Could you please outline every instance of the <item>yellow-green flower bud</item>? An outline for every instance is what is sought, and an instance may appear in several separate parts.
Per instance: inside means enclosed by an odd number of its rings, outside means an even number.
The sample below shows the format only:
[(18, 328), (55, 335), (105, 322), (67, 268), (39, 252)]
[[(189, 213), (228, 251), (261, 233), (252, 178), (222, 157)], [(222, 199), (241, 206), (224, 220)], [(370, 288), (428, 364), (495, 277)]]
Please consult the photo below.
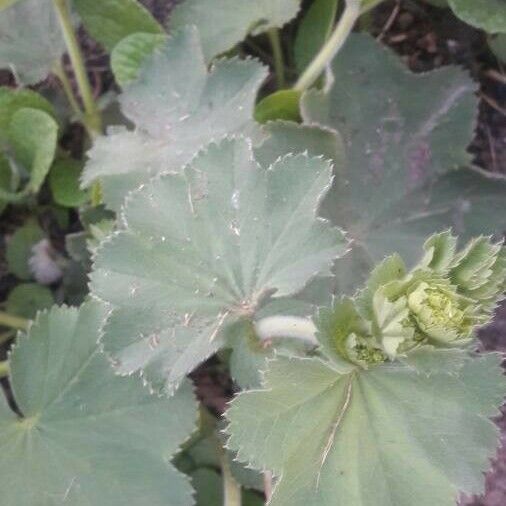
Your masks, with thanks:
[(412, 287), (407, 297), (407, 301), (411, 316), (422, 333), (430, 340), (446, 344), (460, 344), (472, 338), (473, 325), (478, 323), (472, 314), (472, 308), (469, 300), (459, 295), (452, 286), (441, 283), (423, 281)]

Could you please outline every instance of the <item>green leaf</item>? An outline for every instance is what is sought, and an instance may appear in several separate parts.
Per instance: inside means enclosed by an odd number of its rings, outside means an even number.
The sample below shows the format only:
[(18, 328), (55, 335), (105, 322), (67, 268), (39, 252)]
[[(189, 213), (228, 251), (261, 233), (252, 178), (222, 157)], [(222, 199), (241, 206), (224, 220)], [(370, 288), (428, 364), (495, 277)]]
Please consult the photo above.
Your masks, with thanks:
[(21, 108), (13, 115), (8, 130), (8, 139), (14, 153), (15, 158), (29, 174), (29, 181), (21, 194), (36, 193), (44, 181), (53, 161), (57, 145), (58, 125), (51, 116), (40, 110), (28, 108)]
[(312, 125), (302, 125), (291, 122), (282, 121), (270, 122), (263, 127), (263, 132), (266, 136), (263, 142), (255, 148), (255, 156), (261, 165), (266, 167), (275, 162), (277, 158), (284, 156), (288, 153), (298, 154), (306, 152), (311, 156), (319, 156), (324, 159), (334, 161), (334, 172), (342, 173), (345, 163), (345, 148), (341, 138), (337, 132), (330, 129)]
[(114, 48), (111, 53), (111, 67), (118, 84), (123, 87), (128, 83), (138, 78), (141, 68), (150, 55), (166, 41), (166, 36), (161, 34), (143, 33), (134, 33), (121, 40)]
[(254, 114), (255, 120), (262, 124), (269, 121), (280, 120), (299, 122), (301, 118), (300, 117), (299, 103), (300, 99), (300, 92), (293, 90), (280, 90), (264, 98), (256, 105)]
[(160, 172), (178, 170), (209, 142), (234, 133), (254, 133), (255, 125), (252, 119), (254, 103), (259, 86), (266, 76), (266, 70), (257, 61), (232, 59), (218, 61), (208, 74), (203, 58), (197, 32), (194, 28), (186, 28), (171, 37), (144, 65), (139, 79), (128, 86), (120, 97), (123, 114), (136, 125), (136, 130), (128, 131), (123, 127), (111, 129), (108, 136), (97, 138), (89, 154), (90, 159), (84, 169), (83, 182), (87, 187), (98, 178), (102, 181), (104, 200), (110, 208), (118, 211), (127, 193)]
[(32, 274), (28, 262), (32, 255), (32, 250), (33, 246), (45, 237), (44, 233), (37, 223), (33, 220), (29, 220), (24, 225), (17, 229), (7, 243), (6, 252), (6, 258), (9, 271), (21, 279), (32, 279)]
[(302, 111), (305, 122), (321, 124), (340, 132), (345, 141), (347, 165), (345, 171), (340, 173), (324, 204), (324, 214), (349, 233), (355, 247), (352, 253), (339, 262), (337, 274), (341, 292), (350, 293), (363, 281), (372, 267), (386, 256), (397, 251), (410, 267), (415, 262), (423, 242), (428, 235), (452, 227), (464, 242), (474, 235), (501, 233), (506, 227), (506, 179), (483, 175), (481, 171), (464, 168), (471, 164), (471, 158), (466, 149), (475, 127), (476, 110), (475, 85), (460, 69), (448, 67), (429, 73), (416, 75), (409, 73), (398, 58), (366, 36), (356, 35), (351, 37), (332, 65), (332, 71), (336, 77), (328, 92), (309, 91), (302, 99)]
[(270, 506), (303, 506), (310, 504), (333, 506), (339, 503), (355, 506), (386, 506), (411, 504), (416, 497), (416, 504), (422, 506), (453, 506), (460, 491), (470, 494), (479, 493), (483, 490), (483, 473), (489, 468), (498, 440), (498, 429), (487, 419), (498, 414), (506, 388), (498, 355), (488, 354), (462, 360), (461, 350), (452, 350), (446, 355), (447, 368), (420, 375), (412, 368), (398, 363), (380, 366), (343, 375), (317, 359), (279, 359), (273, 362), (265, 377), (264, 390), (241, 393), (233, 402), (227, 414), (230, 424), (227, 430), (230, 435), (229, 446), (238, 451), (238, 459), (260, 469), (269, 469), (279, 477)]
[(144, 7), (136, 0), (102, 0), (98, 2), (95, 0), (73, 0), (73, 4), (83, 23), (90, 35), (103, 45), (107, 50), (112, 51), (115, 45), (123, 39), (131, 34), (141, 32), (157, 34), (163, 32), (162, 28), (145, 7)]
[(298, 28), (297, 34), (294, 45), (294, 54), (297, 71), (300, 73), (303, 72), (326, 41), (332, 30), (336, 16), (339, 0), (315, 0), (308, 9)]
[(185, 0), (171, 12), (168, 29), (172, 30), (188, 25), (195, 25), (200, 33), (205, 57), (208, 62), (216, 56), (225, 52), (243, 40), (250, 33), (255, 35), (266, 31), (271, 28), (282, 27), (296, 16), (300, 8), (300, 0)]
[(55, 162), (52, 167), (49, 176), (49, 183), (52, 193), (54, 201), (61, 206), (73, 208), (78, 207), (87, 202), (89, 198), (88, 193), (80, 188), (80, 177), (82, 170), (81, 164), (75, 160), (71, 159), (60, 159)]
[(28, 319), (33, 319), (38, 311), (50, 308), (54, 302), (53, 296), (49, 288), (33, 283), (24, 283), (18, 285), (10, 292), (6, 302), (6, 308), (7, 312)]
[(115, 306), (104, 329), (104, 347), (116, 362), (118, 371), (126, 374), (141, 368), (148, 381), (158, 388), (165, 386), (170, 390), (190, 371), (224, 344), (228, 338), (241, 339), (248, 321), (269, 299), (289, 296), (299, 292), (315, 275), (328, 276), (333, 260), (345, 251), (345, 242), (342, 232), (316, 216), (320, 200), (329, 187), (331, 176), (329, 163), (306, 155), (284, 156), (267, 169), (260, 167), (254, 159), (249, 141), (241, 139), (229, 139), (210, 146), (198, 155), (181, 174), (166, 174), (152, 180), (128, 199), (123, 216), (126, 228), (105, 241), (97, 253), (91, 280), (92, 293)]
[(484, 30), (490, 33), (506, 33), (506, 3), (502, 0), (448, 0), (449, 4), (457, 16), (468, 24)]
[(0, 87), (0, 138), (3, 139), (7, 136), (8, 129), (12, 118), (16, 112), (23, 108), (36, 109), (45, 112), (54, 118), (55, 112), (52, 104), (39, 94), (29, 89), (15, 89), (4, 87)]
[(47, 0), (22, 0), (11, 6), (0, 14), (0, 68), (8, 67), (13, 69), (19, 81), (25, 84), (34, 84), (44, 79), (51, 71), (55, 63), (59, 61), (65, 50), (65, 46), (58, 20), (51, 2)]
[(12, 411), (3, 395), (0, 404), (0, 484), (2, 488), (2, 504), (6, 506), (26, 506), (38, 504), (50, 506), (66, 503), (70, 506), (119, 506), (129, 502), (154, 506), (189, 506), (193, 504), (189, 484), (167, 461), (194, 428), (195, 404), (188, 383), (171, 399), (151, 395), (136, 378), (120, 378), (115, 375), (106, 358), (100, 353), (96, 338), (108, 310), (95, 302), (87, 302), (79, 310), (55, 306), (51, 311), (40, 314), (26, 337), (21, 337), (10, 358), (12, 388), (21, 417)]

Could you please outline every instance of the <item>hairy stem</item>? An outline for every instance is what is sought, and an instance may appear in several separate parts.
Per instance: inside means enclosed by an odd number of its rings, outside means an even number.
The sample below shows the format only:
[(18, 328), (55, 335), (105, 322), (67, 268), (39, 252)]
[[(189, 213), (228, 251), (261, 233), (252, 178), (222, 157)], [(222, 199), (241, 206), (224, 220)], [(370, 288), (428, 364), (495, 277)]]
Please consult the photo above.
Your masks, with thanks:
[(313, 345), (317, 344), (315, 336), (316, 328), (312, 320), (295, 316), (287, 316), (282, 315), (278, 316), (267, 317), (255, 322), (255, 330), (259, 338), (264, 341), (273, 338), (292, 338), (301, 340)]
[(84, 107), (85, 114), (84, 121), (86, 127), (91, 136), (95, 136), (101, 132), (102, 125), (100, 112), (95, 102), (89, 80), (86, 71), (83, 58), (72, 23), (70, 11), (66, 0), (53, 0), (54, 6), (57, 13), (62, 31), (77, 83)]
[(361, 0), (346, 0), (346, 7), (339, 21), (331, 35), (315, 57), (300, 77), (294, 87), (295, 90), (303, 92), (314, 84), (326, 67), (332, 60), (345, 43), (361, 13)]
[(10, 372), (10, 370), (9, 361), (7, 360), (0, 362), (0, 378), (4, 378), (8, 376)]
[(279, 29), (275, 28), (271, 28), (268, 32), (269, 39), (272, 47), (274, 62), (274, 67), (277, 80), (277, 85), (280, 90), (285, 86), (284, 63), (283, 51), (280, 36)]
[(29, 324), (29, 320), (6, 313), (7, 312), (0, 311), (0, 326), (2, 326), (20, 330), (26, 330)]
[(241, 492), (241, 488), (235, 479), (231, 472), (229, 460), (225, 451), (221, 446), (220, 456), (223, 482), (224, 500), (224, 506), (241, 506), (242, 501)]

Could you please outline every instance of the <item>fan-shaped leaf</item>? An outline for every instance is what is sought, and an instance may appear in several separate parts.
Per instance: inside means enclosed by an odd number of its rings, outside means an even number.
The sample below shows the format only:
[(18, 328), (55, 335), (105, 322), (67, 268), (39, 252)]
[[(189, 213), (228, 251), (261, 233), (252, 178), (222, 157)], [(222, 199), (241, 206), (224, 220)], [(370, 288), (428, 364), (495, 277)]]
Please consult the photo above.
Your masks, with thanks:
[(269, 505), (275, 506), (334, 505), (365, 506), (397, 506), (406, 504), (453, 506), (459, 492), (476, 493), (482, 490), (483, 475), (496, 448), (498, 431), (487, 418), (496, 415), (506, 389), (498, 356), (492, 354), (463, 360), (461, 350), (452, 350), (443, 357), (436, 353), (437, 365), (424, 364), (431, 372), (423, 374), (408, 366), (399, 364), (383, 365), (343, 375), (317, 359), (279, 359), (273, 362), (265, 377), (264, 390), (242, 393), (233, 402), (228, 412), (230, 437), (229, 446), (238, 451), (238, 458), (260, 469), (271, 469), (279, 478)]
[(338, 174), (335, 186), (324, 204), (324, 213), (349, 232), (355, 246), (354, 253), (341, 261), (337, 276), (342, 291), (351, 292), (365, 277), (373, 265), (394, 251), (398, 251), (408, 264), (412, 264), (424, 239), (433, 232), (451, 227), (464, 240), (475, 234), (501, 233), (506, 226), (506, 179), (483, 175), (478, 171), (465, 168), (472, 162), (466, 149), (474, 128), (476, 112), (475, 85), (460, 69), (450, 67), (417, 76), (406, 71), (399, 59), (366, 36), (355, 35), (351, 38), (331, 67), (336, 78), (327, 93), (311, 91), (302, 98), (302, 108), (305, 122), (322, 124), (339, 131), (345, 140), (347, 164), (346, 171)]
[(197, 151), (214, 139), (218, 139), (227, 134), (243, 132), (251, 133), (254, 126), (252, 114), (256, 93), (267, 72), (259, 63), (252, 60), (243, 61), (236, 59), (218, 61), (209, 74), (204, 63), (196, 29), (187, 28), (168, 39), (163, 47), (156, 49), (152, 57), (145, 63), (139, 79), (129, 85), (120, 97), (123, 112), (137, 127), (131, 132), (123, 128), (111, 130), (108, 136), (97, 139), (89, 155), (90, 159), (84, 171), (83, 181), (86, 186), (99, 177), (103, 181), (104, 200), (111, 208), (118, 209), (127, 193), (152, 176), (163, 171), (176, 171), (193, 157)]
[(228, 337), (238, 339), (247, 332), (248, 321), (270, 296), (283, 297), (298, 293), (314, 275), (328, 275), (333, 259), (344, 253), (345, 241), (341, 232), (315, 216), (320, 200), (330, 185), (331, 168), (328, 162), (303, 155), (282, 157), (266, 170), (254, 160), (249, 142), (239, 139), (213, 144), (195, 158), (181, 175), (168, 174), (152, 180), (128, 199), (123, 219), (127, 227), (109, 239), (98, 252), (92, 275), (92, 292), (116, 306), (105, 328), (104, 346), (117, 362), (119, 371), (126, 373), (142, 368), (147, 379), (159, 388), (166, 383), (170, 390), (187, 373), (224, 343)]
[(169, 23), (170, 30), (188, 25), (196, 25), (202, 38), (202, 43), (205, 57), (208, 62), (214, 57), (225, 52), (240, 42), (251, 32), (255, 34), (262, 33), (270, 28), (283, 26), (297, 15), (300, 7), (300, 0), (185, 0), (172, 11)]
[(26, 337), (21, 337), (11, 356), (11, 382), (17, 405), (23, 416), (14, 414), (3, 395), (0, 402), (0, 483), (2, 487), (2, 504), (6, 506), (60, 505), (79, 506), (113, 506), (131, 503), (161, 506), (190, 506), (192, 501), (189, 483), (166, 461), (194, 428), (195, 408), (191, 392), (187, 384), (172, 400), (151, 396), (137, 378), (120, 378), (114, 374), (107, 360), (99, 351), (97, 335), (106, 313), (105, 309), (96, 302), (88, 302), (79, 309), (59, 308), (40, 314)]

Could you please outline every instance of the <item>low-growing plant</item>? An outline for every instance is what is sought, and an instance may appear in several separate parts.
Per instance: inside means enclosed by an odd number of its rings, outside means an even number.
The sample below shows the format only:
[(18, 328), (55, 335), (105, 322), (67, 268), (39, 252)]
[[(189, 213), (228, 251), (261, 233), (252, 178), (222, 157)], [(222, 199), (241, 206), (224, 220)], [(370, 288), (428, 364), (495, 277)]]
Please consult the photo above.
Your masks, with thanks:
[[(367, 34), (350, 32), (381, 0), (316, 0), (302, 10), (300, 0), (185, 0), (174, 8), (166, 28), (135, 0), (9, 0), (0, 3), (0, 62), (20, 87), (0, 87), (0, 202), (24, 210), (24, 223), (13, 232), (5, 252), (9, 270), (20, 282), (10, 291), (0, 324), (19, 331), (0, 369), (5, 395), (0, 395), (0, 479), (3, 506), (107, 505), (186, 506), (341, 506), (452, 506), (462, 494), (479, 494), (498, 443), (497, 417), (506, 392), (500, 354), (483, 352), (478, 348), (477, 330), (491, 322), (506, 289), (506, 250), (500, 237), (506, 228), (506, 180), (473, 166), (468, 146), (476, 126), (476, 85), (465, 71), (451, 66), (423, 74), (410, 73), (398, 57)], [(82, 53), (78, 24), (110, 54), (111, 69), (118, 87), (97, 102)], [(462, 0), (449, 0), (458, 17), (497, 33), (506, 9), (494, 0), (477, 13)], [(65, 233), (65, 255), (52, 248), (48, 231), (36, 218), (48, 210), (62, 228), (76, 209), (81, 227)], [(80, 123), (87, 135), (86, 160), (63, 148), (67, 121)], [(43, 96), (38, 84), (50, 74), (56, 78), (72, 112), (62, 111)], [(0, 337), (2, 344), (15, 338), (11, 329)], [(106, 110), (111, 103), (119, 105), (111, 115)]]

